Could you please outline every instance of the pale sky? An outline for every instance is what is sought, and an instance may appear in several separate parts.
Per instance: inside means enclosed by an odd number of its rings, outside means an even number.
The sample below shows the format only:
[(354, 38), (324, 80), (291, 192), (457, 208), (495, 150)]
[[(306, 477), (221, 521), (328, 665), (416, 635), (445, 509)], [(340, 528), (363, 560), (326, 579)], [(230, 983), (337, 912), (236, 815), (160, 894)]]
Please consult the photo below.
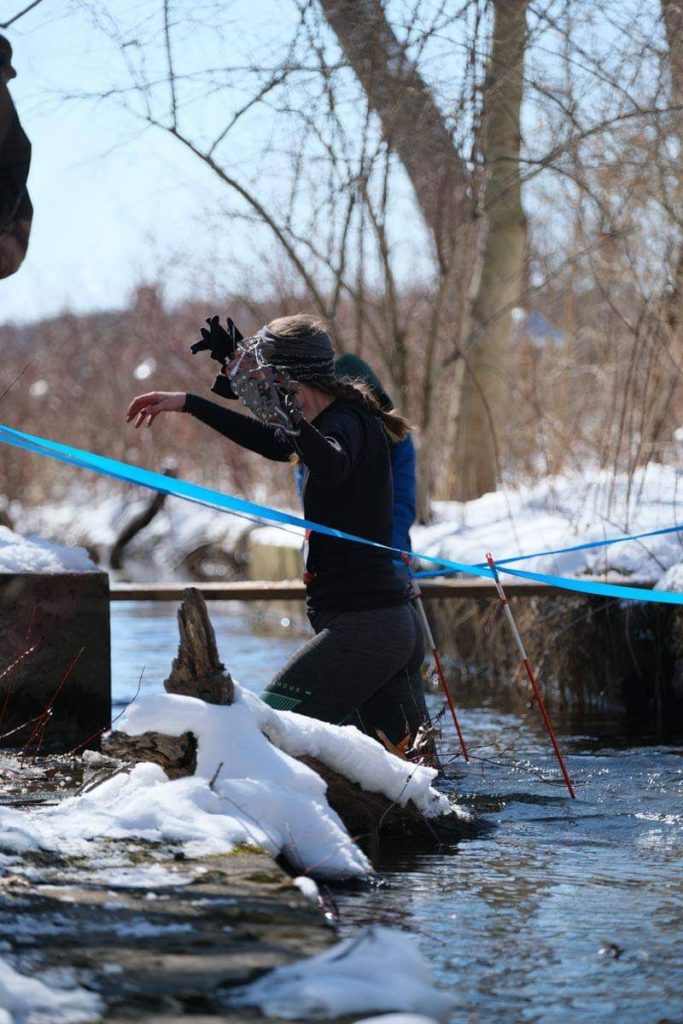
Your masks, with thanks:
[[(218, 231), (211, 221), (226, 197), (212, 175), (176, 141), (152, 128), (141, 133), (137, 122), (112, 104), (69, 101), (59, 97), (75, 89), (93, 89), (107, 82), (108, 49), (101, 35), (86, 22), (75, 1), (47, 0), (6, 32), (14, 47), (14, 64), (19, 74), (10, 87), (23, 125), (32, 142), (33, 153), (29, 187), (36, 212), (28, 255), (18, 274), (0, 282), (0, 323), (29, 321), (68, 309), (76, 311), (122, 306), (136, 283), (162, 275), (169, 299), (200, 291), (212, 276), (229, 290), (234, 281), (230, 249), (245, 247), (245, 229), (232, 223)], [(251, 32), (274, 22), (277, 0), (253, 0), (248, 4), (232, 3), (225, 8), (248, 10)], [(0, 10), (6, 18), (25, 5), (19, 0), (0, 0)], [(122, 10), (142, 6), (118, 0), (110, 6)]]

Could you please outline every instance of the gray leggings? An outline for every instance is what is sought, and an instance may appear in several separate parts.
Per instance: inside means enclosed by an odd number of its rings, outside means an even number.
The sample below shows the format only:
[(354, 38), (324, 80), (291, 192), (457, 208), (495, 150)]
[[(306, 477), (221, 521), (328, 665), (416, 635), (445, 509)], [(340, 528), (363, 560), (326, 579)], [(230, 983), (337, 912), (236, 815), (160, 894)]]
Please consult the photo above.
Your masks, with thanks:
[(354, 723), (375, 738), (379, 729), (396, 745), (409, 732), (413, 738), (420, 725), (428, 720), (420, 669), (424, 655), (422, 629), (415, 610), (410, 603), (399, 606), (361, 611), (312, 613), (310, 617), (316, 635), (294, 654), (274, 678), (262, 696), (270, 706), (283, 710), (289, 710), (335, 724)]

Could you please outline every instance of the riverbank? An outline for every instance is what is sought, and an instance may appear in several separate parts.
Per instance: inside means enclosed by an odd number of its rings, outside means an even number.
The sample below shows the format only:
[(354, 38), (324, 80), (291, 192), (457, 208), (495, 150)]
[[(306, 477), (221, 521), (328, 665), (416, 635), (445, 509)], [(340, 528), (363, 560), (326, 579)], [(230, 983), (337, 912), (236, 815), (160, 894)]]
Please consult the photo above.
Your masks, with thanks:
[[(333, 897), (323, 897), (311, 876), (294, 878), (268, 853), (246, 842), (206, 856), (192, 852), (192, 845), (182, 841), (144, 839), (119, 810), (119, 828), (74, 845), (73, 816), (67, 808), (105, 784), (112, 772), (135, 771), (97, 756), (27, 759), (6, 752), (0, 755), (0, 777), (2, 781), (0, 848), (0, 1020), (4, 1009), (15, 1024), (89, 1024), (96, 1021), (119, 1024), (130, 1021), (201, 1021), (218, 1018), (230, 1022), (326, 1019), (349, 1024), (374, 1011), (429, 1009), (436, 1019), (445, 1020), (451, 1006), (450, 998), (433, 987), (426, 967), (412, 941), (393, 929), (363, 928), (350, 943), (338, 944)], [(60, 848), (36, 845), (40, 814), (48, 814), (65, 838)], [(386, 985), (394, 969), (402, 976), (398, 987)], [(358, 890), (371, 886), (369, 877), (353, 883)]]
[[(196, 1019), (197, 1014), (220, 1015), (222, 1020), (264, 1019), (259, 1012), (242, 1009), (232, 1017), (226, 1009), (232, 988), (249, 983), (268, 970), (324, 951), (335, 942), (335, 932), (318, 907), (302, 894), (287, 874), (264, 852), (244, 847), (224, 856), (190, 858), (172, 845), (127, 842), (101, 847), (94, 862), (42, 853), (4, 859), (0, 881), (0, 945), (2, 959), (20, 974), (39, 980), (52, 992), (52, 1020), (75, 1018), (106, 1021)], [(89, 1010), (84, 993), (90, 994)]]
[[(6, 827), (0, 839), (0, 962), (20, 974), (42, 982), (49, 1020), (147, 1020), (222, 1010), (229, 988), (250, 982), (266, 970), (326, 950), (335, 940), (335, 931), (315, 902), (306, 897), (267, 853), (244, 845), (225, 855), (188, 857), (181, 844), (110, 839), (93, 842), (89, 856), (35, 848), (17, 832), (21, 819), (16, 819), (14, 833)], [(7, 753), (0, 756), (1, 804), (25, 812), (59, 804), (96, 783), (103, 759), (97, 756), (27, 759)], [(0, 1007), (6, 1006), (7, 996), (8, 979), (0, 974)], [(16, 996), (35, 1003), (36, 992)]]

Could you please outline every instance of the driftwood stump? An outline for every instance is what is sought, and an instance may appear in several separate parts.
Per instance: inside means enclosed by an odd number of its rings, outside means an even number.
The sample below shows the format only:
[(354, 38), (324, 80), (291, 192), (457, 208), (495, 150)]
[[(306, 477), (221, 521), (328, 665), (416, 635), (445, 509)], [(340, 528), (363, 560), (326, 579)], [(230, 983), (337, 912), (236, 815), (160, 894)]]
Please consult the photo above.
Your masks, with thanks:
[(194, 696), (210, 704), (229, 705), (234, 701), (234, 687), (232, 679), (219, 658), (214, 631), (210, 620), (206, 603), (201, 593), (195, 588), (186, 588), (183, 593), (183, 599), (178, 612), (180, 639), (177, 657), (173, 660), (171, 672), (164, 684), (167, 693)]
[[(231, 677), (219, 659), (215, 636), (204, 598), (196, 588), (186, 588), (178, 614), (180, 638), (178, 653), (172, 664), (171, 672), (164, 684), (166, 692), (196, 697), (208, 703), (223, 705), (232, 703), (234, 696), (234, 685)], [(176, 737), (150, 731), (135, 737), (115, 730), (102, 738), (102, 750), (109, 755), (125, 761), (156, 763), (160, 765), (171, 779), (195, 774), (197, 743), (193, 734), (188, 732)]]

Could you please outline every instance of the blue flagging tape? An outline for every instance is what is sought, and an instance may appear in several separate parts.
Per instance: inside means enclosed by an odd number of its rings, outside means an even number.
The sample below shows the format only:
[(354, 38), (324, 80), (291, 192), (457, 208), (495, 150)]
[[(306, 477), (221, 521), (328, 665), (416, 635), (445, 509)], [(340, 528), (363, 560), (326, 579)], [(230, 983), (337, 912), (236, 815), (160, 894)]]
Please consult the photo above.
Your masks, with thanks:
[(500, 571), (513, 576), (576, 592), (633, 601), (647, 601), (652, 603), (683, 604), (683, 593), (668, 591), (655, 591), (642, 588), (583, 580), (579, 578), (568, 578), (502, 567)]
[[(600, 540), (557, 549), (539, 551), (529, 554), (509, 557), (495, 561), (498, 567), (532, 559), (538, 557), (551, 556), (605, 547), (619, 543), (675, 533), (683, 531), (683, 524), (655, 530)], [(423, 571), (415, 574), (416, 578), (431, 578), (444, 574), (437, 571)], [(476, 563), (482, 567), (487, 563)]]
[[(207, 507), (313, 531), (329, 536), (389, 551), (399, 556), (405, 553), (401, 550), (281, 511), (179, 479), (171, 478), (153, 471), (28, 434), (0, 424), (0, 442), (4, 442), (32, 453), (48, 457), (116, 479), (190, 501)], [(448, 569), (492, 579), (490, 569), (421, 554), (422, 559)]]
[[(0, 441), (32, 453), (51, 458), (119, 480), (215, 509), (286, 525), (298, 527), (341, 539), (367, 545), (401, 555), (405, 553), (398, 549), (284, 512), (180, 479), (168, 477), (153, 471), (42, 438), (0, 425)], [(506, 559), (496, 564), (501, 572), (517, 577), (576, 592), (621, 599), (671, 604), (683, 604), (683, 593), (652, 590), (550, 575), (509, 568), (504, 564), (515, 559)], [(491, 579), (492, 571), (483, 565), (462, 563), (449, 559), (417, 553), (409, 553), (414, 558), (437, 565), (443, 570), (462, 572), (471, 575)], [(674, 532), (682, 527), (674, 527), (652, 533)], [(600, 542), (591, 542), (590, 546), (598, 546)]]
[(589, 542), (558, 549), (511, 557), (497, 561), (497, 565), (516, 563), (544, 555), (555, 555), (605, 547), (624, 542), (675, 533), (683, 531), (683, 524), (660, 529)]

